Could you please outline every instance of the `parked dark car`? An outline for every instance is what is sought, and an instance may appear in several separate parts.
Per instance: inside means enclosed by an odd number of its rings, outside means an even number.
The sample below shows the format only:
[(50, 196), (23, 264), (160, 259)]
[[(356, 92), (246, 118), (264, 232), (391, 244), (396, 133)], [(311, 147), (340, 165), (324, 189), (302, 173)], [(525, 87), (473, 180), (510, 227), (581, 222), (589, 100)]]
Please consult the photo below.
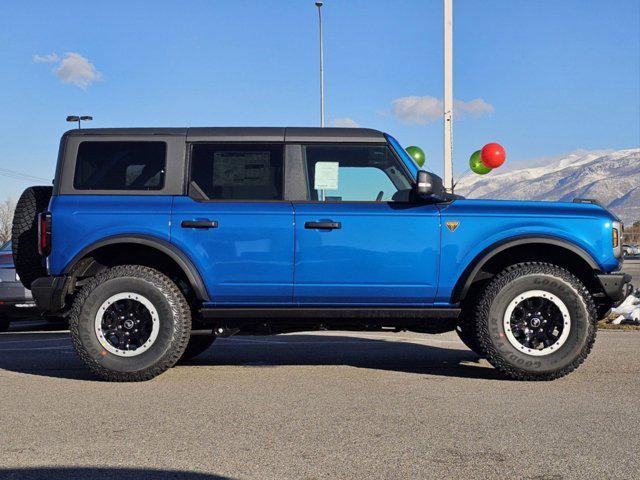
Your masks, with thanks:
[(22, 285), (14, 267), (12, 253), (12, 245), (10, 241), (3, 244), (0, 248), (0, 331), (6, 331), (9, 326), (11, 318), (24, 313), (27, 309), (31, 309), (35, 308), (35, 304), (32, 298), (31, 292)]

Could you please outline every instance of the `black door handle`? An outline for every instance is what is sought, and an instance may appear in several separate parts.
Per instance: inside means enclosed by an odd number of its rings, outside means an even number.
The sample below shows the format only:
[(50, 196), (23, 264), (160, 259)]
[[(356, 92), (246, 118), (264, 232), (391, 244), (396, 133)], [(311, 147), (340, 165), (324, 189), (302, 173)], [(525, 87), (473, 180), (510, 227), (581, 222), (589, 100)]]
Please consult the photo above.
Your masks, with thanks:
[(185, 220), (181, 222), (181, 228), (189, 228), (204, 229), (217, 228), (218, 226), (218, 221), (202, 220), (193, 221)]
[(314, 229), (327, 230), (340, 229), (341, 227), (341, 222), (325, 221), (321, 221), (319, 222), (305, 222), (305, 229)]

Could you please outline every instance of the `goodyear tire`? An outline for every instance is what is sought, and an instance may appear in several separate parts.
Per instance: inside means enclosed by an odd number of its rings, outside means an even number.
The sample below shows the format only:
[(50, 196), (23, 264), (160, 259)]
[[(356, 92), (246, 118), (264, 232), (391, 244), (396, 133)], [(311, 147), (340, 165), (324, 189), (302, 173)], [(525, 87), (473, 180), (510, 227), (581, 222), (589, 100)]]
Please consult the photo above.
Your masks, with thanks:
[(201, 335), (193, 335), (190, 339), (184, 353), (180, 359), (180, 362), (185, 362), (190, 360), (203, 353), (212, 345), (216, 338), (215, 336)]
[(472, 351), (480, 357), (484, 357), (481, 345), (478, 338), (476, 324), (476, 316), (475, 314), (479, 300), (478, 295), (478, 289), (473, 289), (465, 300), (462, 312), (457, 322), (455, 330), (462, 342)]
[(510, 266), (492, 280), (481, 296), (476, 312), (476, 324), (478, 340), (487, 360), (504, 375), (516, 380), (551, 380), (564, 376), (578, 367), (587, 357), (595, 340), (597, 317), (595, 306), (591, 296), (582, 282), (567, 270), (555, 265), (536, 262), (529, 262)]
[(52, 186), (34, 186), (26, 189), (22, 194), (17, 204), (14, 215), (12, 231), (12, 246), (15, 269), (22, 283), (26, 288), (30, 288), (33, 281), (38, 278), (47, 275), (42, 258), (38, 251), (38, 214), (47, 210), (52, 193)]
[(95, 375), (109, 381), (144, 381), (155, 377), (174, 365), (184, 353), (191, 332), (191, 316), (190, 309), (181, 291), (167, 276), (151, 268), (133, 265), (127, 265), (110, 268), (91, 279), (75, 298), (70, 317), (70, 331), (74, 347), (81, 359)]
[(473, 318), (461, 318), (456, 326), (456, 333), (465, 346), (478, 355), (478, 356), (483, 357), (484, 355), (481, 350), (481, 347), (476, 334), (475, 326), (473, 322)]

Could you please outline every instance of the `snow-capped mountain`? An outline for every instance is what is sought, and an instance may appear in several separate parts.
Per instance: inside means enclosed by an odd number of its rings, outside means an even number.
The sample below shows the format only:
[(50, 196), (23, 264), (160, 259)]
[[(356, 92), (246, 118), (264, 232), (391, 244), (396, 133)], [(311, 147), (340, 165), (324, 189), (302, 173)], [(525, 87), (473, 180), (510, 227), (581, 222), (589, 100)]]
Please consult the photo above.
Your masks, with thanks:
[(596, 199), (613, 211), (627, 224), (640, 220), (640, 148), (615, 151), (577, 152), (540, 163), (533, 167), (519, 168), (517, 163), (507, 168), (503, 167), (484, 176), (469, 174), (463, 176), (457, 184), (455, 192), (470, 198), (532, 200), (555, 201), (571, 201), (575, 198), (585, 198)]

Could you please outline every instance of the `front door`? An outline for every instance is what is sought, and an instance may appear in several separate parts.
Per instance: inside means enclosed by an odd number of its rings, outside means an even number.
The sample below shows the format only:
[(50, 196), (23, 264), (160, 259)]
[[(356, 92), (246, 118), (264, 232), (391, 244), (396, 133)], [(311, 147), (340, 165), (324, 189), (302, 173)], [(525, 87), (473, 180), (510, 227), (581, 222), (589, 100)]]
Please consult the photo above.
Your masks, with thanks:
[(291, 203), (283, 201), (283, 144), (238, 144), (198, 143), (191, 146), (190, 196), (186, 197), (175, 197), (172, 214), (171, 241), (188, 254), (200, 271), (212, 301), (217, 305), (230, 305), (291, 304), (293, 291), (293, 211)]
[(295, 252), (294, 301), (309, 305), (427, 305), (433, 302), (437, 288), (440, 238), (439, 231), (439, 211), (435, 205), (413, 203), (409, 202), (412, 180), (402, 164), (386, 145), (309, 145), (302, 147), (306, 166), (309, 191), (309, 202), (294, 202), (295, 220)]

